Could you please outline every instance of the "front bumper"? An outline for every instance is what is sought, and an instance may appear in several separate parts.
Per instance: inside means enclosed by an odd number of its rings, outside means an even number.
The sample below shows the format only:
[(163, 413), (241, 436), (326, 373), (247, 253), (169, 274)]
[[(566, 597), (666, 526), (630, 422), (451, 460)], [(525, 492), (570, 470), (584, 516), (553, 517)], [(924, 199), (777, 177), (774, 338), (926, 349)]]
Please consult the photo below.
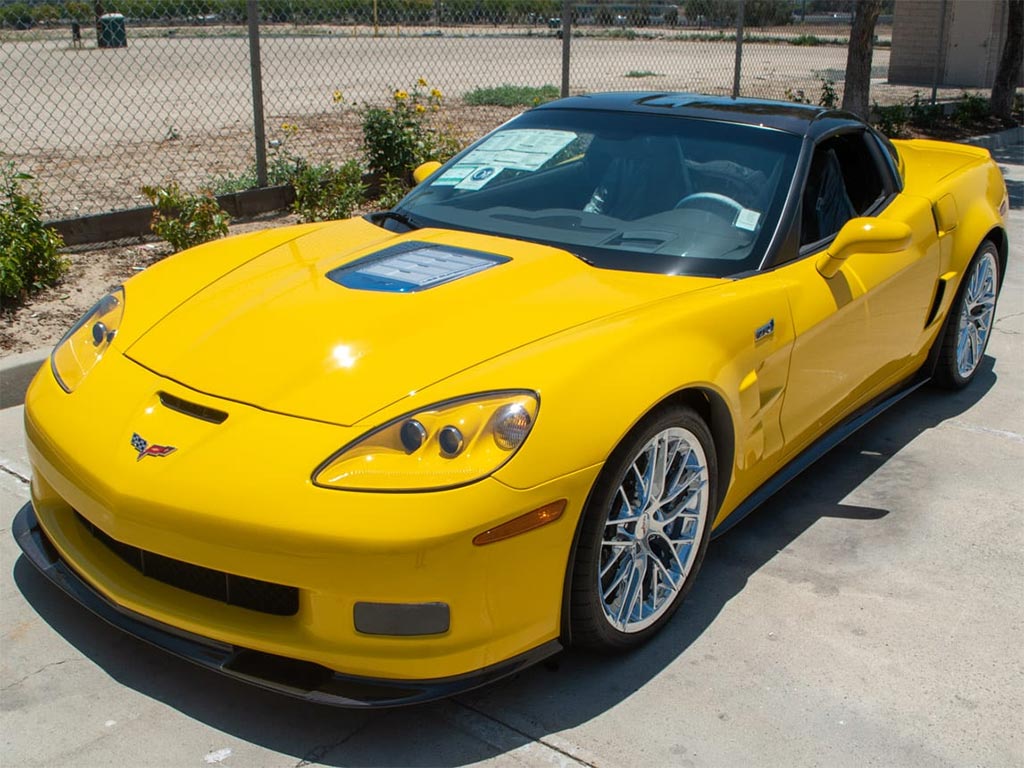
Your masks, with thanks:
[[(168, 650), (228, 674), (308, 698), (380, 706), (424, 700), (487, 682), (555, 651), (560, 634), (564, 579), (576, 522), (599, 467), (588, 468), (528, 490), (513, 489), (491, 478), (455, 490), (412, 494), (353, 493), (316, 488), (309, 480), (311, 468), (352, 436), (346, 428), (288, 417), (207, 396), (155, 375), (124, 358), (110, 356), (70, 396), (59, 389), (48, 369), (41, 371), (26, 396), (25, 427), (33, 473), (31, 518), (24, 511), (19, 542), (36, 565), (68, 592), (113, 623)], [(252, 610), (152, 578), (130, 564), (120, 546), (226, 576), (281, 585), (297, 593), (294, 610), (286, 616)], [(375, 633), (358, 630), (360, 605), (448, 606), (451, 624), (422, 634)], [(540, 529), (486, 546), (473, 545), (473, 536), (561, 497), (569, 501), (563, 518)], [(158, 391), (231, 412), (224, 424), (212, 424), (161, 406)], [(178, 449), (166, 457), (138, 459), (130, 438), (134, 431)], [(352, 683), (375, 688), (372, 695), (349, 695)], [(293, 677), (316, 684), (297, 685)]]
[(40, 527), (30, 502), (16, 514), (12, 530), (16, 541), (29, 561), (48, 579), (80, 604), (114, 626), (159, 648), (203, 667), (264, 688), (310, 701), (348, 707), (387, 707), (420, 703), (461, 693), (511, 675), (561, 650), (559, 641), (550, 641), (516, 657), (471, 673), (445, 678), (410, 681), (378, 679), (338, 674), (318, 664), (299, 661), (213, 641), (158, 622), (118, 606), (84, 582), (61, 557)]

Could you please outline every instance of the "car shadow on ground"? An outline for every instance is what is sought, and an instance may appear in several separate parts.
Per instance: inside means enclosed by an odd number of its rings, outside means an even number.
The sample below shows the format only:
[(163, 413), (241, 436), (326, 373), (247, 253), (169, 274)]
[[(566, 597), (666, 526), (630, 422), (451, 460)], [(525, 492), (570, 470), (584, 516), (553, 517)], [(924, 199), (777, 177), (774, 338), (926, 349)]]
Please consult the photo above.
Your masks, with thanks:
[(954, 394), (926, 386), (840, 445), (747, 519), (712, 544), (703, 569), (682, 611), (659, 636), (638, 650), (614, 658), (572, 651), (487, 688), (449, 701), (390, 711), (343, 710), (312, 704), (257, 689), (191, 665), (113, 629), (64, 596), (21, 557), (15, 565), (14, 580), (26, 600), (52, 628), (113, 679), (225, 734), (298, 759), (297, 764), (442, 766), (468, 764), (501, 755), (535, 740), (582, 724), (616, 706), (683, 656), (755, 573), (823, 517), (875, 521), (902, 511), (852, 506), (843, 501), (897, 453), (922, 433), (970, 409), (996, 382), (992, 358), (986, 357), (972, 387)]

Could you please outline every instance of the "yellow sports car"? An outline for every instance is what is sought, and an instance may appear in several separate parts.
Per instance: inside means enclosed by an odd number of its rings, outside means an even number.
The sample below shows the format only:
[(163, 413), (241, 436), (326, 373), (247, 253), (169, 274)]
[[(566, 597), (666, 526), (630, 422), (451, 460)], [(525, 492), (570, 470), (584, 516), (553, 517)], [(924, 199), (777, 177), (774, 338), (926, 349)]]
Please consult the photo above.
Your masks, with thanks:
[(209, 668), (296, 696), (350, 706), (385, 706), (445, 696), (509, 674), (570, 644), (618, 650), (642, 643), (669, 621), (695, 580), (709, 542), (851, 431), (929, 379), (955, 389), (972, 381), (986, 348), (1008, 251), (1005, 182), (985, 150), (929, 141), (890, 142), (850, 114), (802, 105), (660, 93), (573, 97), (529, 111), (480, 140), (445, 165), (418, 168), (419, 185), (394, 209), (347, 221), (288, 227), (206, 244), (152, 266), (100, 301), (59, 343), (27, 394), (25, 422), (33, 471), (31, 503), (20, 510), (13, 530), (28, 559), (70, 595), (118, 627)]

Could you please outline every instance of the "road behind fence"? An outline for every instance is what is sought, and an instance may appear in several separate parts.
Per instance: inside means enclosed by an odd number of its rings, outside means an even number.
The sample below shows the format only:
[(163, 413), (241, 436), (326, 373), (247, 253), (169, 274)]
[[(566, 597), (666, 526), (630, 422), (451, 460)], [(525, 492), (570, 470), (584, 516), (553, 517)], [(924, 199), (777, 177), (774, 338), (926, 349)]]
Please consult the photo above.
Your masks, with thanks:
[[(828, 80), (841, 98), (850, 18), (809, 18), (803, 23), (751, 26), (780, 19), (747, 18), (738, 70), (736, 0), (702, 0), (711, 15), (691, 19), (680, 15), (679, 6), (583, 4), (478, 0), (472, 3), (417, 0), (262, 2), (248, 25), (244, 1), (165, 3), (160, 0), (105, 3), (126, 13), (80, 20), (81, 43), (72, 40), (73, 14), (94, 4), (64, 3), (57, 16), (13, 25), (29, 28), (0, 30), (0, 157), (35, 176), (48, 218), (66, 218), (144, 205), (141, 186), (175, 180), (190, 188), (255, 183), (256, 137), (263, 134), (269, 166), (289, 153), (314, 162), (339, 161), (359, 154), (358, 104), (387, 102), (395, 89), (411, 89), (420, 78), (446, 95), (440, 119), (467, 140), (501, 123), (524, 107), (469, 106), (464, 97), (478, 88), (503, 85), (567, 87), (573, 93), (612, 90), (681, 90), (782, 99), (801, 97), (817, 103)], [(909, 99), (914, 89), (887, 86), (890, 27), (882, 24), (874, 56), (873, 97), (883, 104)], [(559, 36), (565, 8), (570, 8), (571, 36)], [(258, 32), (259, 67), (254, 67), (250, 32)], [(253, 78), (261, 85), (263, 121), (254, 98)], [(568, 69), (563, 71), (565, 45), (568, 49)]]

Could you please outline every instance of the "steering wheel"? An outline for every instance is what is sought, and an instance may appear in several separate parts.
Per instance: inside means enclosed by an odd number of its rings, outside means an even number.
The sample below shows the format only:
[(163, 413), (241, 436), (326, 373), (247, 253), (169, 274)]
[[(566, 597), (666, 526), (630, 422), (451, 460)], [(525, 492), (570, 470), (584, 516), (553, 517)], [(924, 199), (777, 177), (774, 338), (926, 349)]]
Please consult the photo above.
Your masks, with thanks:
[(711, 192), (697, 192), (685, 196), (676, 203), (675, 209), (681, 208), (692, 202), (699, 201), (707, 201), (729, 209), (732, 214), (732, 221), (735, 222), (736, 218), (746, 209), (742, 205), (732, 198), (722, 194)]

